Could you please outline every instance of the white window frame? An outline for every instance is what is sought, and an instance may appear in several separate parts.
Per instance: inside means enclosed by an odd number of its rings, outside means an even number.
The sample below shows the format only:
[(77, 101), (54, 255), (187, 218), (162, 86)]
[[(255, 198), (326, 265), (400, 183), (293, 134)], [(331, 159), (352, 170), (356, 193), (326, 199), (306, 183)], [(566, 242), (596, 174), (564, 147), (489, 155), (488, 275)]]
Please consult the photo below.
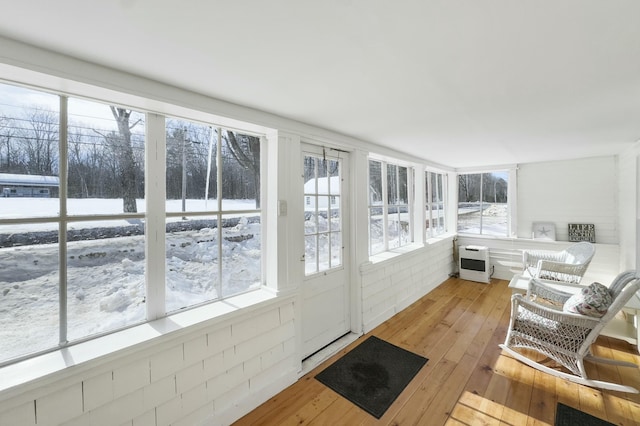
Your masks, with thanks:
[[(166, 156), (166, 135), (165, 118), (172, 118), (176, 115), (163, 114), (137, 107), (125, 107), (145, 114), (145, 213), (131, 213), (96, 215), (77, 214), (69, 215), (63, 207), (67, 204), (63, 200), (67, 197), (65, 183), (67, 160), (67, 122), (69, 97), (83, 99), (78, 95), (67, 95), (53, 90), (48, 92), (60, 98), (59, 143), (60, 191), (61, 207), (58, 216), (50, 217), (0, 219), (0, 225), (47, 222), (58, 223), (60, 228), (65, 230), (68, 222), (100, 220), (137, 219), (145, 221), (145, 276), (146, 318), (142, 321), (89, 336), (69, 342), (67, 338), (66, 283), (66, 264), (61, 260), (66, 258), (66, 233), (61, 231), (58, 243), (59, 251), (59, 264), (60, 320), (58, 345), (39, 351), (0, 361), (0, 367), (16, 363), (64, 348), (120, 332), (161, 318), (170, 317), (204, 305), (212, 305), (218, 302), (243, 295), (237, 294), (217, 298), (179, 311), (167, 312), (165, 305), (166, 281), (166, 258), (165, 247), (166, 217), (184, 213), (166, 213), (166, 182), (165, 178)], [(251, 124), (247, 123), (247, 129), (240, 126), (233, 127), (210, 120), (203, 120), (200, 116), (213, 117), (195, 110), (193, 118), (186, 114), (180, 118), (195, 122), (199, 122), (215, 128), (219, 127), (261, 137), (261, 160), (260, 194), (262, 207), (267, 204), (266, 190), (268, 146), (266, 134), (257, 132)], [(266, 218), (264, 206), (259, 211), (263, 230), (261, 254), (261, 287), (265, 287), (265, 279), (267, 275), (265, 258), (265, 242)], [(116, 100), (95, 98), (91, 100), (101, 102), (107, 105), (122, 105)], [(274, 297), (271, 292), (263, 298), (259, 297), (251, 298), (254, 303)], [(24, 83), (22, 86), (37, 91), (44, 91), (39, 87), (32, 87)], [(219, 216), (236, 211), (216, 211)], [(2, 84), (15, 85), (15, 83), (0, 80)], [(189, 215), (211, 215), (210, 212)]]
[[(448, 173), (441, 171), (427, 169), (424, 174), (426, 186), (425, 215), (426, 213), (425, 230), (427, 239), (442, 235), (447, 233), (449, 228), (448, 220), (447, 219), (449, 214), (448, 209)], [(434, 189), (432, 186), (432, 176), (433, 174), (441, 176), (442, 182), (441, 188), (440, 188), (443, 208), (442, 215), (443, 227), (442, 231), (433, 226), (434, 220), (432, 206), (432, 197)], [(426, 228), (426, 223), (429, 223), (429, 228)]]
[[(477, 169), (458, 169), (456, 172), (455, 186), (456, 190), (455, 211), (455, 232), (462, 235), (475, 236), (481, 236), (485, 238), (511, 238), (515, 237), (517, 210), (517, 165), (506, 165)], [(458, 229), (458, 223), (459, 199), (460, 195), (458, 190), (459, 182), (459, 176), (469, 174), (481, 174), (496, 173), (498, 172), (504, 172), (508, 174), (507, 191), (507, 231), (505, 235), (499, 235), (482, 233), (482, 227), (480, 233), (472, 233), (460, 232)]]
[[(371, 209), (382, 207), (383, 222), (383, 249), (372, 254), (371, 234), (371, 224), (369, 219), (368, 228), (369, 232), (368, 247), (369, 257), (375, 256), (381, 253), (395, 250), (413, 243), (414, 241), (414, 223), (413, 219), (414, 215), (414, 203), (415, 199), (414, 192), (415, 187), (414, 185), (415, 171), (414, 167), (401, 161), (370, 155), (367, 161), (367, 170), (370, 171), (369, 163), (373, 161), (381, 163), (381, 172), (382, 202), (381, 206), (375, 206), (371, 204), (371, 198), (368, 192), (367, 197), (367, 217), (369, 218)], [(408, 242), (404, 245), (400, 239), (397, 247), (389, 248), (390, 239), (388, 234), (389, 214), (389, 207), (403, 206), (398, 204), (390, 205), (388, 200), (387, 169), (388, 165), (399, 167), (407, 168), (407, 201), (408, 233)], [(369, 191), (371, 178), (368, 173), (367, 179), (368, 187), (367, 191)]]

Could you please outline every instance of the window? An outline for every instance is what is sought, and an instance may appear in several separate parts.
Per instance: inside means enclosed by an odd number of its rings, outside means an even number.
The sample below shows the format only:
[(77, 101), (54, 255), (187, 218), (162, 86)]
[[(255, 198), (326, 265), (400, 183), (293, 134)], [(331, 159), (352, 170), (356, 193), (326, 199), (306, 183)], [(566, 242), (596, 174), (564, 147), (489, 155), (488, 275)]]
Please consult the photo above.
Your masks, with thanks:
[(427, 238), (436, 236), (446, 232), (445, 200), (446, 188), (446, 177), (445, 173), (427, 172), (425, 174), (426, 201), (427, 199), (426, 210), (426, 216)]
[[(4, 326), (0, 336), (0, 365), (147, 321), (150, 304), (160, 309), (153, 317), (255, 289), (262, 282), (260, 186), (261, 137), (177, 119), (149, 119), (145, 112), (0, 84), (0, 186), (3, 196), (0, 208), (0, 320)], [(147, 179), (156, 185), (152, 198), (144, 192)], [(166, 265), (159, 273), (146, 265)], [(154, 132), (153, 142), (147, 141), (147, 132)], [(150, 273), (165, 279), (150, 280)], [(161, 201), (150, 208), (154, 196)]]
[(493, 171), (495, 172), (460, 174), (458, 180), (458, 232), (463, 233), (502, 236), (509, 236), (508, 183), (509, 171)]
[(260, 163), (260, 138), (225, 129), (170, 118), (166, 125), (167, 158), (166, 163), (166, 307), (169, 312), (209, 301), (231, 296), (260, 286), (261, 278)]
[(369, 160), (369, 254), (371, 255), (406, 245), (411, 242), (410, 218), (411, 214), (409, 206), (409, 171), (407, 167), (376, 160)]

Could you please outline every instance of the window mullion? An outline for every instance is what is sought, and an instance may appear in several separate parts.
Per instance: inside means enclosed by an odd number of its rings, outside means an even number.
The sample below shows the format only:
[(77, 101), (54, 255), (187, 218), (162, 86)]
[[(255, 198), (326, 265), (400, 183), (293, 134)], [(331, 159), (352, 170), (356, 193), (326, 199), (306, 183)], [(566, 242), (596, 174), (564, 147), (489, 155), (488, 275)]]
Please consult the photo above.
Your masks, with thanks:
[(65, 96), (59, 96), (59, 170), (59, 234), (58, 238), (59, 258), (59, 345), (62, 346), (66, 345), (68, 341), (67, 334), (68, 329), (67, 310), (67, 305), (68, 301), (67, 296), (67, 185), (68, 165), (67, 161), (68, 153), (67, 143), (68, 139), (68, 98)]
[(165, 237), (166, 223), (166, 147), (165, 116), (156, 114), (148, 113), (145, 121), (146, 125), (145, 174), (146, 226), (145, 230), (146, 274), (145, 284), (146, 290), (146, 312), (147, 320), (153, 320), (161, 317), (166, 314), (165, 296), (166, 292), (166, 268)]
[(433, 201), (432, 195), (433, 191), (432, 184), (432, 176), (430, 171), (425, 172), (426, 194), (427, 199), (426, 200), (426, 206), (427, 222), (429, 226), (426, 231), (426, 238), (434, 237), (433, 226), (433, 218), (432, 199)]
[(384, 251), (389, 251), (389, 237), (388, 227), (389, 219), (388, 221), (389, 207), (388, 187), (387, 182), (387, 162), (381, 162), (381, 176), (382, 186), (383, 224)]
[(222, 190), (223, 177), (222, 144), (222, 130), (219, 126), (217, 129), (218, 141), (216, 148), (216, 155), (217, 195), (217, 236), (218, 254), (217, 283), (216, 292), (219, 299), (223, 298), (222, 290), (223, 278), (223, 259), (222, 252), (223, 254), (222, 207), (222, 201), (223, 197)]

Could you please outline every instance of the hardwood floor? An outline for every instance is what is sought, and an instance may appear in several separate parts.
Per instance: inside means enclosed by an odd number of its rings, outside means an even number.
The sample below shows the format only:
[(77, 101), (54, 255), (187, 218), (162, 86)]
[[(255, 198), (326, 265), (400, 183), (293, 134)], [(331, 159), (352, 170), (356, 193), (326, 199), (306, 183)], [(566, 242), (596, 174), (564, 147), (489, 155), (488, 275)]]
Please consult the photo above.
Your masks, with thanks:
[[(640, 396), (591, 388), (575, 384), (535, 370), (503, 354), (498, 345), (504, 341), (510, 313), (510, 293), (507, 281), (493, 279), (491, 285), (451, 278), (427, 295), (369, 333), (406, 349), (427, 357), (429, 361), (379, 420), (343, 398), (316, 380), (314, 376), (360, 342), (361, 338), (304, 376), (298, 381), (238, 421), (237, 425), (291, 425), (296, 424), (325, 425), (553, 425), (558, 401), (618, 425), (640, 425)], [(614, 338), (600, 337), (591, 350), (596, 355), (629, 361), (640, 364), (640, 358), (635, 346)], [(640, 390), (640, 369), (591, 364), (587, 366), (592, 377), (627, 384)]]

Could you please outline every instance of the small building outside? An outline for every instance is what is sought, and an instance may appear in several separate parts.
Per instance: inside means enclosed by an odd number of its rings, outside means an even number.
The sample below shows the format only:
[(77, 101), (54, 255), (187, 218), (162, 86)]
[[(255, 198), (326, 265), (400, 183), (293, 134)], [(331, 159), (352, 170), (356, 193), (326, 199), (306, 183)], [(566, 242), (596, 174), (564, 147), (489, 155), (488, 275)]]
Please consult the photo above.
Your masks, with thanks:
[(0, 196), (5, 198), (10, 197), (27, 197), (48, 198), (52, 196), (57, 197), (59, 193), (59, 177), (53, 176), (32, 175), (0, 173)]

